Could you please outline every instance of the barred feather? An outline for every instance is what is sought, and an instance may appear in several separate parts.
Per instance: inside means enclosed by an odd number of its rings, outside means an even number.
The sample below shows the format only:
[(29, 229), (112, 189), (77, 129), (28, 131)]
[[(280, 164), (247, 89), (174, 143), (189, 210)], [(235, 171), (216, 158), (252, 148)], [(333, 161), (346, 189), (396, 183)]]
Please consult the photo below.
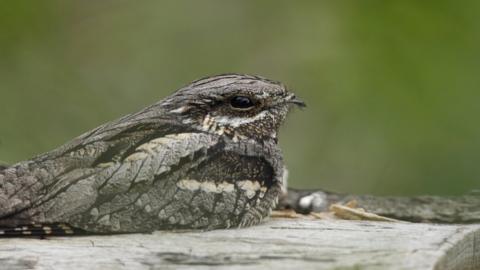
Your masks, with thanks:
[(82, 230), (72, 227), (66, 224), (60, 223), (56, 223), (54, 224), (34, 224), (24, 225), (13, 227), (0, 227), (0, 238), (15, 237), (34, 237), (57, 236), (64, 236), (79, 235), (86, 234), (86, 232)]

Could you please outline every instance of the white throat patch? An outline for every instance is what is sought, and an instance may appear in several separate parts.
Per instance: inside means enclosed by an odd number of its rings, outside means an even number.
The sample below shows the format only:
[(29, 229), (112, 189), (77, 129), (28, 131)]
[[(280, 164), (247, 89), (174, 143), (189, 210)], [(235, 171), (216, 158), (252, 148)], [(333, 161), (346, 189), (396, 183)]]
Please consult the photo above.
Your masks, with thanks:
[(213, 117), (214, 121), (217, 125), (224, 126), (229, 126), (235, 128), (239, 127), (239, 126), (253, 122), (263, 118), (267, 115), (267, 111), (262, 111), (262, 112), (252, 117), (247, 118), (243, 117), (239, 117), (219, 116)]

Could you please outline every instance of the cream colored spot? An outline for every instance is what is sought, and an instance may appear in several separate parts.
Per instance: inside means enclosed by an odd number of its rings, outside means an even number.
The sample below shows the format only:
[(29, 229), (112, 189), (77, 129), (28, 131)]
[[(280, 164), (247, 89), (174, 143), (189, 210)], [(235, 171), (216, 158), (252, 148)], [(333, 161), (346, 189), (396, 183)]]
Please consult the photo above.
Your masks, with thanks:
[(155, 154), (154, 148), (155, 150), (158, 146), (158, 144), (149, 142), (144, 144), (143, 144), (139, 146), (136, 150), (140, 151), (144, 151), (148, 153), (153, 155), (154, 154)]
[(221, 136), (222, 135), (223, 135), (225, 131), (225, 127), (223, 126), (221, 126), (216, 132), (217, 134)]
[(97, 167), (102, 168), (107, 168), (115, 164), (113, 163), (115, 162), (108, 162), (106, 163), (101, 163), (97, 165)]
[(155, 144), (161, 145), (162, 144), (167, 144), (171, 142), (172, 140), (171, 138), (163, 137), (159, 137), (161, 138), (157, 138), (150, 141), (150, 143)]
[(267, 111), (263, 111), (252, 117), (238, 117), (222, 116), (216, 117), (215, 116), (214, 121), (221, 125), (227, 125), (236, 128), (242, 125), (254, 122), (260, 119), (262, 119), (267, 115)]
[(58, 228), (59, 227), (65, 230), (67, 229), (71, 229), (70, 228), (68, 225), (64, 224), (58, 224)]
[(226, 192), (233, 192), (234, 190), (234, 185), (230, 183), (228, 183), (224, 181), (225, 182), (223, 182), (219, 184), (218, 184), (217, 188), (221, 191)]
[(217, 187), (215, 183), (213, 182), (208, 181), (206, 182), (202, 182), (200, 186), (200, 188), (202, 191), (209, 192), (218, 193)]
[(52, 228), (48, 226), (45, 226), (42, 228), (46, 234), (51, 234), (52, 232)]
[(262, 198), (263, 198), (267, 190), (267, 187), (263, 186), (260, 188), (260, 192), (259, 197)]
[(198, 181), (194, 180), (180, 180), (177, 184), (176, 183), (177, 187), (181, 189), (194, 191), (199, 189), (200, 188), (200, 184)]
[(226, 192), (233, 192), (234, 190), (234, 185), (230, 183), (224, 181), (218, 184), (217, 184), (213, 181), (205, 181), (201, 182), (196, 180), (186, 179), (178, 181), (177, 183), (177, 187), (184, 190), (188, 190), (192, 191), (201, 190), (205, 192), (217, 193)]
[(243, 181), (239, 181), (237, 182), (237, 186), (241, 189), (245, 191), (247, 198), (251, 199), (252, 198), (253, 198), (258, 190), (260, 190), (261, 187), (259, 182), (258, 181), (254, 181), (247, 180)]
[(192, 137), (192, 134), (194, 133), (181, 133), (177, 134), (170, 134), (165, 137), (170, 138), (180, 140), (186, 139)]
[(87, 151), (89, 155), (93, 156), (95, 154), (96, 150), (96, 149), (92, 147), (93, 148), (88, 149)]
[(209, 116), (211, 115), (207, 114), (204, 119), (202, 123), (202, 130), (207, 131), (209, 130), (211, 123), (212, 125), (212, 121), (213, 119)]
[(150, 155), (144, 152), (137, 152), (139, 153), (134, 153), (126, 158), (125, 160), (130, 162), (133, 161), (142, 160), (148, 157)]
[(190, 107), (188, 106), (184, 106), (177, 108), (178, 109), (170, 110), (170, 113), (180, 114), (185, 112), (189, 110)]

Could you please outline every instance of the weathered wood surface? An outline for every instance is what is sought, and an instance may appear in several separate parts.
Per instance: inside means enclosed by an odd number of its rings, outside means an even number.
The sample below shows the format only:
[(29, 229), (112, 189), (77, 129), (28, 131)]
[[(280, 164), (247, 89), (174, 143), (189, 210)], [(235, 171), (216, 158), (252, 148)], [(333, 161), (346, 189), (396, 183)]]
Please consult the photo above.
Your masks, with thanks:
[(258, 226), (242, 229), (221, 230), (204, 232), (156, 232), (152, 234), (134, 234), (126, 235), (53, 238), (44, 240), (34, 239), (0, 239), (0, 269), (188, 269), (290, 269), (294, 268), (303, 269), (433, 269), (438, 270), (462, 269), (471, 270), (480, 269), (480, 225), (445, 225), (333, 220), (286, 219), (272, 219)]
[(343, 204), (353, 200), (357, 202), (358, 207), (363, 208), (367, 211), (373, 213), (383, 216), (407, 221), (418, 222), (449, 223), (457, 224), (460, 223), (468, 224), (473, 223), (480, 223), (480, 190), (474, 190), (467, 194), (459, 196), (414, 196), (410, 197), (343, 194), (319, 190), (307, 190), (289, 189), (287, 195), (281, 198), (280, 208), (294, 208), (298, 213), (319, 212), (329, 211), (330, 204)]

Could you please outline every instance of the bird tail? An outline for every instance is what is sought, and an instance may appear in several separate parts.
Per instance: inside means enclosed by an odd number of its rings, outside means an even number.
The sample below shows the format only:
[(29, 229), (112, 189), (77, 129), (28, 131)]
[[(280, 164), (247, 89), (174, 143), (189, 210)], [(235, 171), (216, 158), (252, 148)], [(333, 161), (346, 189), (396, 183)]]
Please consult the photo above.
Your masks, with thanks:
[(35, 237), (58, 236), (64, 236), (79, 235), (86, 234), (86, 232), (82, 230), (74, 228), (66, 224), (62, 223), (55, 223), (53, 224), (35, 224), (23, 225), (12, 227), (0, 227), (0, 238), (15, 237)]

